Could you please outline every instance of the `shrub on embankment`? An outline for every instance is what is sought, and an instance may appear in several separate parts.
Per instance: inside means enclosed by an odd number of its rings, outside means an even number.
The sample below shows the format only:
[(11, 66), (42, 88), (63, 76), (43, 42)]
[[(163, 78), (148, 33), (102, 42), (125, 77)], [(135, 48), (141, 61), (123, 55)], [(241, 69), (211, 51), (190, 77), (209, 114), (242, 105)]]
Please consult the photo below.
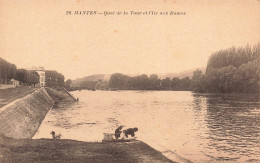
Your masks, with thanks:
[(52, 99), (55, 100), (55, 103), (62, 102), (75, 102), (75, 99), (74, 99), (65, 91), (63, 87), (46, 87), (46, 90)]
[(53, 100), (48, 94), (44, 88), (42, 88), (38, 90), (27, 96), (12, 102), (9, 104), (5, 106), (0, 109), (0, 135), (2, 134), (8, 137), (19, 139), (24, 138), (31, 138), (37, 131), (40, 125), (48, 111), (52, 108), (53, 104)]

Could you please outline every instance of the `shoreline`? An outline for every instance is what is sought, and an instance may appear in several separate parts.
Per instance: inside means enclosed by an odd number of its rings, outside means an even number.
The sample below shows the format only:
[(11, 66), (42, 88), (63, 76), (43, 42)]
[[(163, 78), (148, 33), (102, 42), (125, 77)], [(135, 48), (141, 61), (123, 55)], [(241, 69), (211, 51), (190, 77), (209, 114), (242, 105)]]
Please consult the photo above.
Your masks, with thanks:
[(86, 142), (67, 139), (54, 140), (52, 139), (12, 139), (0, 136), (0, 162), (54, 162), (166, 162), (173, 163), (173, 161), (164, 156), (162, 153), (154, 149), (145, 143), (138, 140), (130, 142), (104, 142), (106, 143), (98, 142)]

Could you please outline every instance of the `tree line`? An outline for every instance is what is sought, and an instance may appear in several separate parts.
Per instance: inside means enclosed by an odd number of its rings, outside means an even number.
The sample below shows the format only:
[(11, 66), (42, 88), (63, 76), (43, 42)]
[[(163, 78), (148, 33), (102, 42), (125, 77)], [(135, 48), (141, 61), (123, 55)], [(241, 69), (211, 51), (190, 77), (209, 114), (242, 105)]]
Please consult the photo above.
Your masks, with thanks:
[(187, 77), (180, 79), (177, 77), (171, 79), (169, 78), (159, 79), (157, 75), (155, 74), (150, 75), (149, 77), (145, 74), (138, 76), (131, 77), (120, 73), (114, 73), (116, 74), (112, 74), (108, 83), (109, 88), (113, 90), (169, 90), (182, 91), (186, 91), (191, 89), (191, 80)]
[(244, 47), (233, 47), (225, 49), (220, 50), (215, 52), (209, 57), (205, 75), (201, 70), (197, 70), (193, 72), (193, 78), (186, 77), (181, 79), (177, 77), (171, 79), (169, 78), (159, 79), (157, 75), (155, 74), (150, 75), (149, 77), (145, 74), (138, 76), (131, 77), (120, 73), (116, 73), (112, 74), (108, 82), (99, 80), (100, 81), (87, 81), (80, 83), (79, 88), (83, 89), (128, 90), (164, 90), (183, 91), (206, 92), (211, 92), (232, 93), (239, 92), (237, 93), (250, 92), (260, 92), (260, 43), (253, 46), (247, 45)]
[[(40, 78), (39, 74), (35, 71), (22, 69), (17, 69), (16, 72), (16, 74), (14, 78), (15, 79), (19, 81), (23, 84), (34, 85), (39, 83), (39, 78)], [(50, 70), (46, 70), (45, 73), (45, 85), (48, 86), (63, 86), (64, 84), (64, 76), (56, 71)]]
[(113, 74), (110, 78), (108, 85), (110, 89), (121, 90), (164, 90), (183, 91), (206, 92), (211, 92), (232, 93), (239, 92), (243, 93), (250, 92), (260, 92), (260, 43), (253, 46), (248, 45), (244, 47), (234, 47), (223, 49), (213, 53), (210, 57), (209, 57), (205, 75), (201, 70), (194, 71), (192, 79), (188, 78), (188, 77), (180, 79), (176, 77), (171, 79), (169, 78), (161, 79), (163, 80), (157, 78), (159, 77), (155, 74), (148, 76), (144, 74), (139, 76), (131, 77), (123, 74), (117, 73)]
[(0, 59), (0, 84), (7, 84), (9, 83), (11, 79), (15, 79), (19, 81), (23, 84), (29, 84), (27, 85), (35, 84), (39, 83), (39, 77), (38, 73), (34, 71), (30, 71), (23, 69), (17, 69), (16, 65), (8, 62), (1, 58)]
[(83, 89), (92, 90), (109, 90), (108, 81), (104, 81), (100, 79), (96, 81), (85, 81), (81, 82), (75, 86), (71, 86), (72, 81), (70, 80), (72, 79), (67, 79), (69, 80), (66, 80), (65, 84), (65, 88), (67, 88), (67, 89), (72, 91), (73, 90), (82, 90), (80, 89), (85, 90)]
[[(39, 83), (39, 79), (40, 77), (38, 73), (36, 71), (23, 69), (17, 69), (16, 65), (8, 62), (1, 58), (0, 59), (0, 84), (8, 84), (12, 78), (13, 79), (20, 81), (20, 84), (27, 85), (34, 85)], [(64, 84), (64, 76), (56, 71), (48, 70), (45, 71), (45, 76), (46, 86), (63, 86)]]
[(150, 75), (149, 77), (145, 74), (138, 76), (131, 77), (120, 73), (115, 73), (110, 76), (110, 80), (108, 81), (104, 81), (100, 80), (96, 81), (85, 81), (80, 83), (75, 87), (71, 87), (72, 80), (68, 79), (65, 83), (65, 87), (70, 90), (86, 89), (91, 90), (144, 90), (164, 90), (183, 91), (187, 91), (191, 90), (191, 78), (187, 77), (181, 79), (177, 77), (170, 79), (171, 78), (159, 79), (157, 75), (155, 74)]
[(209, 70), (212, 68), (220, 68), (227, 67), (231, 65), (237, 68), (239, 68), (241, 65), (246, 64), (251, 61), (260, 61), (260, 52), (259, 54), (260, 47), (260, 43), (257, 44), (251, 47), (249, 44), (244, 47), (233, 47), (225, 49), (220, 50), (215, 52), (209, 57), (207, 66), (207, 70)]
[(248, 45), (244, 47), (238, 47), (240, 48), (233, 47), (215, 52), (209, 58), (207, 66), (206, 73), (202, 75), (202, 72), (198, 70), (194, 72), (192, 80), (192, 90), (196, 92), (220, 92), (224, 93), (243, 92), (259, 92), (260, 90), (260, 43), (252, 47)]
[(26, 84), (30, 85), (34, 85), (39, 83), (39, 74), (35, 71), (31, 71), (23, 69), (17, 69), (14, 78), (15, 79), (19, 81), (23, 84), (28, 85)]

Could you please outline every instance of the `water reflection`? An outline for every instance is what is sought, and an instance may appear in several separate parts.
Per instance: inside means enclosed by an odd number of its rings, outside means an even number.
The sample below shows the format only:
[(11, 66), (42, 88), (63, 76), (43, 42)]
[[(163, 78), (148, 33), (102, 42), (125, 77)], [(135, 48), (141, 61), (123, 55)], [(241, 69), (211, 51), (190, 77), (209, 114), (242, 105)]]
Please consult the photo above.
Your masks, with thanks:
[(195, 100), (195, 105), (194, 109), (198, 108), (201, 104), (198, 99), (202, 97), (206, 98), (206, 103), (207, 111), (205, 119), (209, 133), (208, 131), (207, 136), (208, 142), (207, 149), (209, 154), (213, 147), (216, 152), (212, 153), (212, 155), (208, 154), (208, 155), (218, 160), (249, 161), (260, 161), (255, 158), (259, 158), (259, 142), (260, 124), (259, 107), (260, 109), (259, 95), (257, 94), (193, 94)]

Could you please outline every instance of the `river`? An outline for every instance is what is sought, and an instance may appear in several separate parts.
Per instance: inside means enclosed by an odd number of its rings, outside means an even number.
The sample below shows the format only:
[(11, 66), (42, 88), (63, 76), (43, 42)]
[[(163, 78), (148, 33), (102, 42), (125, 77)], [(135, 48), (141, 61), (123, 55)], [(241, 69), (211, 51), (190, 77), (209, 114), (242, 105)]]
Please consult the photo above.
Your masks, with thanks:
[(102, 141), (103, 133), (114, 133), (114, 131), (120, 124), (129, 127), (138, 127), (137, 138), (145, 142), (152, 147), (160, 151), (169, 158), (174, 160), (174, 157), (179, 156), (193, 162), (224, 161), (244, 162), (248, 161), (255, 162), (260, 162), (260, 148), (259, 144), (260, 136), (260, 99), (258, 95), (254, 94), (198, 94), (190, 92), (162, 91), (73, 91), (72, 94), (76, 97), (78, 97), (80, 101), (74, 105), (69, 106), (65, 108), (55, 108), (49, 111), (33, 139), (44, 138), (51, 138), (50, 131), (54, 131), (62, 134), (62, 139), (71, 139), (83, 141)]

